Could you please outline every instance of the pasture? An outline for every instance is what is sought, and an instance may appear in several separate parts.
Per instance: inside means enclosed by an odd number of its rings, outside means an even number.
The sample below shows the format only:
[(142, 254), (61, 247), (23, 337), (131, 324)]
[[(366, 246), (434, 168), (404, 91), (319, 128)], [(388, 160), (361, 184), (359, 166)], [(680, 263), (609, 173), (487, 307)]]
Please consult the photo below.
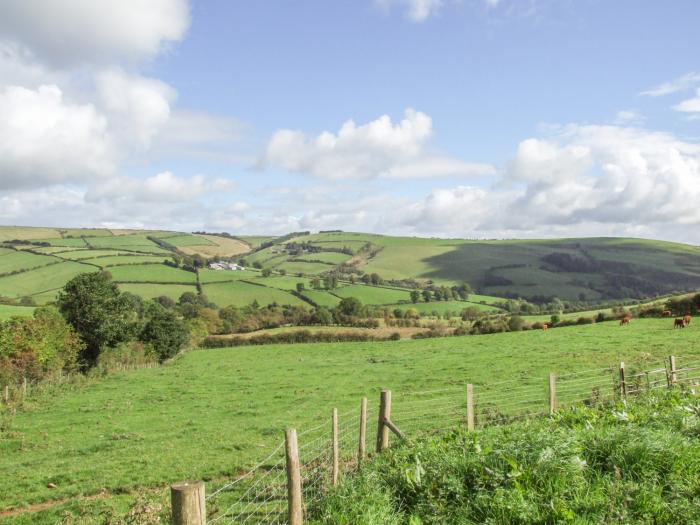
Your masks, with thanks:
[(26, 252), (0, 249), (0, 275), (11, 273), (32, 268), (36, 268), (61, 261), (57, 258), (49, 256), (38, 255)]
[(272, 303), (276, 303), (282, 305), (308, 305), (304, 301), (285, 291), (274, 288), (270, 288), (243, 281), (235, 281), (237, 282), (209, 283), (203, 286), (203, 292), (207, 297), (211, 301), (221, 308), (231, 305), (239, 307), (248, 306), (256, 300), (261, 307)]
[(479, 311), (487, 313), (495, 313), (503, 311), (495, 307), (483, 304), (464, 301), (432, 301), (428, 303), (423, 302), (403, 304), (387, 305), (390, 308), (395, 308), (404, 311), (410, 309), (414, 309), (419, 313), (432, 314), (434, 311), (443, 316), (447, 312), (460, 314), (465, 308), (477, 308)]
[(36, 307), (18, 306), (12, 305), (0, 304), (0, 321), (9, 319), (13, 317), (29, 317), (33, 315)]
[(151, 256), (145, 255), (132, 254), (130, 255), (126, 255), (104, 256), (81, 260), (86, 263), (96, 265), (102, 268), (108, 268), (114, 266), (146, 264), (161, 264), (170, 258), (163, 255), (159, 256), (155, 255)]
[[(302, 431), (325, 421), (333, 405), (343, 411), (354, 409), (364, 394), (374, 406), (380, 387), (392, 388), (397, 393), (457, 386), (469, 381), (478, 386), (521, 377), (537, 383), (545, 396), (548, 371), (561, 373), (598, 368), (624, 360), (629, 368), (662, 365), (666, 355), (675, 354), (684, 362), (700, 356), (700, 331), (696, 326), (674, 332), (665, 320), (641, 319), (623, 330), (614, 322), (552, 330), (391, 342), (286, 345), (193, 351), (162, 368), (119, 373), (35, 399), (15, 416), (4, 415), (0, 447), (0, 470), (14, 474), (0, 477), (0, 509), (57, 500), (55, 506), (29, 514), (0, 518), (2, 525), (57, 523), (71, 514), (83, 524), (100, 523), (99, 515), (116, 510), (123, 511), (128, 502), (143, 493), (164, 494), (167, 483), (183, 479), (206, 479), (218, 484), (267, 455), (271, 445), (280, 441), (284, 427), (294, 425)], [(103, 493), (90, 501), (87, 496)], [(56, 489), (47, 488), (48, 483), (55, 483)]]
[(134, 294), (147, 299), (153, 299), (161, 296), (165, 296), (177, 301), (182, 294), (186, 292), (196, 293), (197, 289), (194, 285), (176, 284), (133, 283), (121, 283), (118, 285), (120, 290)]
[[(37, 296), (43, 292), (55, 295), (65, 282), (80, 274), (100, 270), (96, 267), (75, 262), (62, 262), (9, 276), (0, 277), (0, 295), (16, 298), (24, 296)], [(37, 299), (37, 303), (41, 304), (47, 295), (43, 295), (41, 301)]]
[(229, 282), (245, 279), (253, 279), (260, 276), (260, 272), (257, 270), (250, 270), (250, 269), (234, 271), (221, 270), (199, 269), (199, 278), (202, 283)]
[(190, 272), (161, 264), (144, 264), (138, 265), (117, 266), (109, 269), (115, 282), (146, 282), (176, 284), (181, 283), (194, 284), (196, 281), (196, 273)]
[(410, 290), (406, 289), (400, 289), (362, 285), (357, 284), (336, 289), (331, 292), (341, 298), (350, 297), (356, 297), (364, 304), (375, 304), (379, 305), (392, 304), (402, 301), (410, 302)]

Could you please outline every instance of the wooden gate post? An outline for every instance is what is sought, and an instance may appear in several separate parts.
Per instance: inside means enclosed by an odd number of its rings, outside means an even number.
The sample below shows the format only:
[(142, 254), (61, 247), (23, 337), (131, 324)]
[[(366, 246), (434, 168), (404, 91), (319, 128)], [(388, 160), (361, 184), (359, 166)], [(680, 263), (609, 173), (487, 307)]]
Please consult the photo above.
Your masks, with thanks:
[(367, 412), (367, 398), (363, 396), (361, 403), (359, 429), (358, 459), (358, 468), (359, 468), (366, 455), (366, 434)]
[(286, 458), (287, 489), (288, 495), (288, 525), (303, 525), (301, 481), (299, 455), (296, 429), (287, 429), (285, 436)]
[(385, 422), (390, 419), (391, 413), (391, 390), (381, 390), (378, 420), (378, 427), (377, 434), (376, 451), (379, 453), (389, 447), (389, 429)]
[(338, 432), (338, 413), (337, 408), (334, 408), (332, 412), (332, 486), (336, 487), (338, 483), (339, 469), (339, 455)]
[(670, 369), (669, 378), (669, 387), (671, 387), (675, 385), (677, 381), (676, 366), (676, 361), (675, 356), (669, 356), (669, 365)]
[(473, 392), (473, 384), (467, 384), (467, 431), (474, 431), (474, 415)]
[(556, 383), (556, 376), (554, 372), (550, 372), (549, 377), (549, 403), (550, 415), (554, 414), (557, 409)]
[(626, 393), (627, 393), (625, 377), (625, 366), (623, 361), (622, 363), (621, 361), (619, 370), (620, 380), (620, 393), (622, 400), (626, 399)]
[(205, 484), (201, 481), (196, 482), (183, 482), (175, 484), (171, 486), (171, 499), (172, 519), (174, 525), (206, 525), (205, 494)]

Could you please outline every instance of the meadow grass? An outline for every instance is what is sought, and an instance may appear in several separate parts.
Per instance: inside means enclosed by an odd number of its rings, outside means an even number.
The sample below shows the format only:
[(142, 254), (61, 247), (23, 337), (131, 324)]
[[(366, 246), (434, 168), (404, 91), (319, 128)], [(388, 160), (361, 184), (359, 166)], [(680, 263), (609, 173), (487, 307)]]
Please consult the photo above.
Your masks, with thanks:
[(183, 293), (189, 292), (197, 294), (197, 290), (194, 285), (174, 284), (133, 283), (121, 283), (117, 286), (124, 292), (129, 292), (144, 298), (149, 299), (165, 296), (177, 301)]
[(169, 244), (178, 247), (200, 246), (207, 245), (214, 245), (214, 243), (205, 237), (185, 234), (181, 235), (178, 235), (163, 237), (160, 238), (164, 240)]
[(379, 305), (388, 304), (393, 304), (399, 301), (410, 301), (410, 290), (404, 290), (391, 288), (377, 287), (357, 284), (344, 287), (333, 290), (332, 293), (342, 298), (349, 297), (356, 297), (364, 304), (375, 304)]
[(341, 299), (338, 297), (326, 291), (320, 290), (311, 290), (307, 289), (302, 292), (303, 295), (316, 303), (317, 305), (328, 308), (332, 308), (336, 307), (339, 303)]
[[(548, 371), (563, 373), (615, 365), (623, 359), (630, 368), (662, 366), (667, 354), (678, 355), (679, 366), (700, 356), (700, 329), (696, 327), (673, 331), (665, 320), (641, 319), (624, 329), (611, 322), (551, 330), (388, 342), (254, 346), (189, 352), (168, 366), (120, 373), (43, 398), (36, 398), (14, 416), (4, 415), (0, 445), (0, 470), (13, 475), (0, 477), (0, 508), (97, 493), (104, 488), (111, 494), (148, 487), (162, 488), (179, 479), (216, 479), (232, 476), (266, 456), (272, 444), (280, 441), (284, 427), (295, 426), (302, 431), (322, 422), (334, 405), (343, 412), (355, 408), (361, 397), (368, 395), (373, 406), (380, 388), (391, 388), (397, 393), (453, 387), (472, 381), (476, 388), (499, 381), (515, 379), (541, 387), (544, 398)], [(25, 518), (5, 518), (0, 524), (53, 523), (62, 512), (80, 504), (76, 502), (33, 514), (31, 522)], [(99, 523), (99, 518), (88, 515), (83, 523)], [(48, 483), (56, 483), (57, 489), (46, 489)]]
[(88, 249), (80, 250), (64, 252), (60, 254), (60, 258), (75, 260), (92, 259), (100, 257), (109, 256), (128, 255), (135, 252), (124, 250), (108, 250)]
[(221, 270), (201, 269), (198, 271), (200, 282), (205, 283), (226, 282), (247, 279), (253, 279), (260, 276), (260, 272), (256, 270), (241, 270), (235, 271)]
[[(276, 265), (275, 263), (274, 268), (278, 270), (284, 269), (288, 273), (294, 274), (298, 273), (310, 275), (320, 274), (332, 270), (333, 266), (328, 264), (307, 262), (295, 260), (289, 260)], [(269, 264), (264, 265), (268, 266)]]
[(422, 302), (415, 303), (387, 305), (388, 308), (394, 309), (399, 309), (403, 311), (410, 309), (414, 309), (420, 313), (432, 314), (434, 311), (443, 316), (447, 312), (452, 312), (458, 315), (464, 310), (471, 307), (476, 308), (480, 311), (490, 313), (494, 313), (502, 311), (495, 307), (478, 303), (463, 301), (432, 301), (428, 303)]
[(72, 278), (82, 273), (98, 271), (96, 267), (75, 262), (63, 262), (58, 264), (54, 264), (37, 269), (21, 273), (0, 278), (0, 295), (4, 295), (8, 297), (19, 297), (38, 294), (47, 291), (56, 289)]
[(276, 303), (282, 305), (308, 305), (304, 301), (283, 290), (261, 286), (242, 281), (235, 282), (215, 283), (204, 284), (203, 288), (203, 292), (207, 297), (211, 301), (222, 308), (230, 305), (241, 307), (249, 305), (255, 301), (261, 306), (265, 306), (269, 304)]
[(9, 319), (13, 317), (28, 317), (32, 316), (35, 310), (35, 307), (31, 307), (10, 305), (0, 304), (0, 320), (5, 320)]
[(306, 288), (310, 288), (310, 279), (303, 277), (274, 275), (267, 277), (261, 277), (259, 273), (257, 278), (250, 280), (253, 282), (261, 284), (272, 288), (276, 288), (284, 290), (296, 290), (297, 284), (302, 283)]
[(52, 246), (63, 247), (78, 248), (82, 248), (87, 247), (86, 242), (81, 238), (68, 238), (66, 239), (58, 237), (59, 238), (50, 238), (34, 239), (38, 242), (44, 242), (49, 244)]
[(0, 254), (0, 274), (4, 274), (23, 270), (31, 268), (35, 268), (58, 262), (59, 259), (49, 256), (38, 255), (31, 253), (14, 251), (10, 250), (6, 251), (3, 250)]
[(150, 264), (161, 265), (165, 260), (169, 260), (169, 258), (165, 256), (160, 256), (154, 255), (150, 256), (133, 254), (134, 255), (125, 255), (105, 256), (89, 259), (84, 259), (84, 262), (96, 265), (104, 268), (116, 266), (127, 265)]
[(34, 227), (10, 226), (0, 226), (0, 241), (20, 239), (35, 240), (50, 238), (60, 238), (60, 234), (57, 230), (52, 228)]
[(157, 265), (148, 264), (142, 265), (117, 266), (109, 269), (115, 282), (139, 282), (170, 283), (174, 284), (181, 283), (189, 283), (193, 284), (197, 281), (195, 273), (164, 265), (165, 264)]
[(345, 262), (351, 258), (351, 256), (344, 253), (334, 252), (321, 252), (319, 253), (312, 253), (300, 255), (295, 257), (295, 260), (312, 262), (313, 261), (319, 261), (336, 265), (339, 265)]
[(697, 443), (700, 430), (700, 401), (696, 394), (664, 391), (622, 403), (564, 410), (553, 416), (468, 433), (463, 429), (423, 438), (412, 444), (398, 443), (386, 453), (366, 464), (360, 473), (351, 473), (338, 489), (307, 511), (306, 522), (312, 525), (386, 525), (439, 523), (445, 525), (495, 523), (618, 523), (693, 524), (700, 522), (700, 448)]

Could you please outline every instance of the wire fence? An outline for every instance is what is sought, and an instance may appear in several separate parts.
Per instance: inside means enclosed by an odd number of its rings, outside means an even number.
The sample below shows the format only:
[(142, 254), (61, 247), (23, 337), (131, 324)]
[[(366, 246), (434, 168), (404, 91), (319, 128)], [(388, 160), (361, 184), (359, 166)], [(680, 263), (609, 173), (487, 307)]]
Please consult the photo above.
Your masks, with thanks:
[[(556, 410), (582, 404), (593, 405), (614, 401), (658, 389), (671, 387), (690, 388), (700, 387), (700, 361), (688, 362), (678, 359), (683, 365), (676, 368), (676, 358), (671, 357), (665, 365), (647, 369), (625, 368), (624, 364), (557, 375), (523, 377), (507, 381), (470, 385), (471, 401), (468, 400), (467, 384), (454, 384), (432, 390), (396, 392), (390, 402), (390, 416), (380, 413), (380, 407), (370, 399), (366, 409), (365, 430), (366, 437), (363, 443), (361, 431), (363, 420), (360, 407), (338, 414), (335, 429), (331, 412), (318, 419), (319, 424), (298, 434), (298, 451), (303, 514), (309, 516), (320, 501), (332, 487), (336, 477), (357, 470), (359, 462), (364, 459), (363, 450), (375, 451), (374, 440), (386, 419), (405, 437), (411, 439), (424, 434), (468, 426), (471, 418), (476, 429), (544, 415)], [(209, 524), (288, 524), (288, 481), (286, 467), (285, 442), (281, 441), (268, 456), (253, 468), (220, 485), (206, 497)]]

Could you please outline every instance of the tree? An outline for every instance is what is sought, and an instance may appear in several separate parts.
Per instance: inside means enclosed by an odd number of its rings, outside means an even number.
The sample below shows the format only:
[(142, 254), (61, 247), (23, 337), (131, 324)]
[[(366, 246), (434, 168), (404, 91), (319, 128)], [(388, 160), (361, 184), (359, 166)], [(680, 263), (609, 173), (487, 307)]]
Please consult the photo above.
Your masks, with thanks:
[(343, 314), (349, 316), (359, 316), (361, 312), (362, 308), (362, 303), (355, 297), (348, 297), (341, 300), (338, 306), (338, 310)]
[(160, 307), (151, 317), (144, 327), (140, 335), (140, 339), (145, 343), (151, 346), (157, 356), (159, 361), (162, 362), (178, 353), (188, 341), (188, 330), (184, 323), (177, 318), (172, 311)]
[(311, 285), (313, 289), (317, 290), (321, 288), (321, 282), (319, 278), (318, 277), (314, 277), (311, 281)]
[(426, 289), (422, 291), (422, 295), (425, 302), (430, 302), (432, 297), (431, 291)]
[(302, 292), (305, 290), (305, 286), (303, 282), (298, 282), (300, 283), (296, 283), (296, 291), (298, 292)]
[(132, 302), (121, 294), (116, 284), (111, 281), (111, 276), (103, 271), (78, 275), (66, 284), (63, 290), (59, 293), (58, 306), (62, 315), (79, 335), (86, 347), (80, 355), (84, 366), (91, 366), (95, 364), (102, 348), (113, 347), (120, 343), (129, 341), (135, 337), (138, 326)]
[(412, 290), (410, 293), (410, 298), (412, 303), (415, 304), (419, 301), (420, 297), (420, 292), (416, 290)]
[(312, 322), (316, 324), (323, 325), (329, 325), (333, 324), (333, 317), (330, 311), (326, 308), (322, 307), (318, 307), (314, 312), (312, 318)]
[(262, 277), (270, 277), (272, 273), (271, 269), (267, 268), (266, 268), (262, 270)]
[(287, 273), (285, 269), (280, 269), (279, 271), (280, 275), (286, 275), (286, 273)]
[(372, 285), (379, 285), (383, 283), (383, 281), (381, 277), (376, 273), (372, 273), (370, 276), (370, 281)]

